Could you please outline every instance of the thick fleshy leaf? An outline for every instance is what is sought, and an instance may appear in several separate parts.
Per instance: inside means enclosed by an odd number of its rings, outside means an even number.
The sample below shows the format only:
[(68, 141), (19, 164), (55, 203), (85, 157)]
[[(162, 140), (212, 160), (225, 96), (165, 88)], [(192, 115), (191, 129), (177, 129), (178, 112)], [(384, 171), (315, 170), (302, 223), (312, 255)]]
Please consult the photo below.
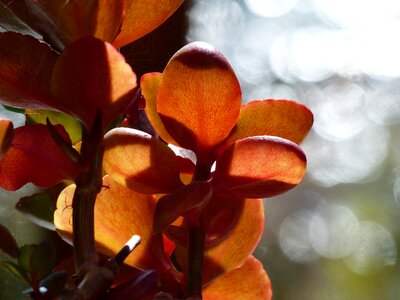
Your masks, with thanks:
[(6, 227), (1, 224), (0, 225), (0, 250), (4, 251), (5, 253), (14, 258), (17, 258), (19, 254), (19, 249), (17, 244), (13, 236)]
[(11, 143), (14, 133), (13, 123), (10, 120), (6, 119), (0, 119), (0, 160), (4, 154), (7, 150), (11, 144)]
[(12, 32), (2, 32), (0, 36), (0, 98), (2, 103), (12, 106), (27, 108), (49, 108), (62, 109), (61, 104), (56, 101), (51, 95), (50, 90), (50, 80), (52, 71), (59, 55), (51, 50), (49, 46), (44, 43), (40, 42), (33, 37)]
[(192, 183), (179, 189), (173, 193), (161, 197), (157, 203), (154, 217), (153, 226), (154, 232), (162, 232), (165, 228), (176, 220), (180, 216), (189, 210), (195, 208), (205, 205), (212, 196), (212, 188), (210, 183), (206, 182), (192, 182)]
[[(127, 188), (115, 182), (106, 175), (103, 179), (103, 187), (96, 200), (95, 207), (95, 235), (98, 251), (106, 255), (113, 256), (117, 253), (134, 234), (141, 236), (141, 243), (125, 261), (126, 264), (141, 269), (160, 269), (169, 267), (163, 253), (162, 244), (152, 233), (152, 223), (156, 201), (151, 195), (138, 194)], [(71, 239), (72, 227), (72, 210), (71, 206), (75, 185), (70, 185), (60, 194), (57, 204), (57, 209), (54, 215), (54, 222), (59, 233), (66, 239)]]
[(160, 25), (173, 14), (184, 1), (185, 0), (149, 0), (145, 1), (137, 0), (126, 0), (125, 3), (125, 18), (124, 18), (121, 31), (114, 42), (115, 47), (121, 47), (130, 43), (138, 39), (156, 28)]
[(165, 127), (170, 135), (180, 146), (194, 151), (200, 163), (212, 163), (215, 147), (226, 138), (235, 124), (239, 114), (241, 102), (241, 89), (237, 78), (229, 63), (223, 55), (212, 46), (202, 42), (194, 42), (184, 47), (175, 54), (169, 62), (163, 73), (157, 96), (157, 110)]
[(54, 0), (50, 1), (42, 0), (28, 1), (28, 7), (35, 18), (54, 25), (41, 28), (48, 35), (57, 35), (61, 36), (65, 44), (85, 36), (93, 36), (108, 42), (112, 42), (119, 32), (124, 14), (124, 1), (120, 0), (109, 1), (107, 0), (85, 0), (87, 1), (73, 0), (68, 1), (60, 0)]
[(150, 73), (144, 74), (141, 78), (140, 84), (143, 95), (145, 99), (145, 111), (148, 118), (151, 124), (159, 136), (166, 142), (170, 144), (178, 145), (174, 140), (169, 134), (165, 128), (157, 111), (157, 106), (156, 102), (158, 90), (161, 80), (162, 73)]
[[(74, 179), (78, 171), (78, 166), (70, 160), (53, 139), (46, 125), (36, 124), (38, 125), (19, 127), (14, 130), (14, 137), (10, 147), (3, 157), (0, 161), (0, 187), (13, 191), (18, 189), (27, 183), (31, 182), (41, 187), (49, 187), (65, 179)], [(58, 133), (68, 142), (70, 142), (64, 129), (60, 126), (56, 126)]]
[(267, 136), (256, 136), (239, 140), (232, 144), (221, 153), (216, 162), (216, 168), (213, 179), (213, 185), (216, 191), (221, 191), (230, 192), (243, 197), (255, 198), (275, 196), (292, 188), (298, 184), (304, 176), (306, 169), (306, 157), (304, 153), (298, 145), (288, 140), (277, 137)]
[(248, 103), (242, 106), (238, 120), (235, 127), (224, 144), (228, 145), (237, 140), (252, 136), (263, 135), (278, 136), (292, 141), (298, 144), (304, 139), (312, 127), (313, 121), (313, 113), (305, 106), (296, 102), (288, 100), (256, 100)]
[[(215, 246), (206, 249), (204, 260), (204, 269), (203, 273), (204, 283), (205, 284), (222, 274), (230, 271), (244, 264), (246, 260), (255, 249), (263, 233), (264, 227), (264, 210), (263, 201), (260, 199), (243, 199), (244, 203), (242, 212), (237, 221), (236, 225), (232, 230), (227, 238)], [(229, 202), (225, 204), (229, 207)]]
[(56, 63), (51, 79), (52, 91), (66, 107), (68, 113), (77, 117), (90, 128), (99, 110), (102, 114), (104, 124), (107, 124), (118, 116), (124, 107), (126, 107), (133, 98), (136, 86), (136, 77), (131, 68), (125, 61), (122, 55), (110, 44), (92, 37), (85, 37), (68, 45)]
[(179, 174), (179, 162), (177, 157), (171, 149), (167, 145), (148, 134), (138, 130), (127, 128), (116, 128), (107, 133), (104, 140), (105, 150), (103, 164), (105, 171), (117, 182), (128, 187), (137, 192), (144, 193), (169, 193), (182, 186)]
[(67, 132), (73, 144), (75, 144), (81, 140), (82, 136), (82, 128), (80, 122), (73, 117), (67, 114), (61, 112), (48, 110), (38, 110), (26, 109), (25, 113), (27, 120), (27, 125), (34, 124), (46, 124), (48, 118), (52, 125), (61, 124)]
[(270, 300), (272, 297), (272, 293), (271, 284), (267, 274), (263, 268), (262, 264), (258, 260), (251, 255), (242, 266), (223, 275), (218, 278), (203, 290), (203, 300), (261, 300)]

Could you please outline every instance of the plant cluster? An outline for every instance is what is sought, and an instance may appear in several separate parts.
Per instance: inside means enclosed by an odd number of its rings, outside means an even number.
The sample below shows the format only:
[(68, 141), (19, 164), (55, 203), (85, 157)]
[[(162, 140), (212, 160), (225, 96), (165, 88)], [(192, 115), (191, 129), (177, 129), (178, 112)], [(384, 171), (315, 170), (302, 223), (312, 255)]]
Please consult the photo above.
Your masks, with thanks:
[[(255, 100), (243, 105), (239, 81), (226, 58), (215, 47), (203, 42), (190, 43), (173, 55), (162, 73), (146, 73), (139, 80), (118, 49), (143, 36), (161, 24), (182, 4), (183, 0), (120, 1), (84, 0), (29, 0), (10, 2), (6, 9), (36, 33), (36, 37), (16, 32), (15, 28), (0, 34), (0, 102), (9, 109), (16, 109), (26, 115), (26, 125), (15, 129), (9, 120), (0, 120), (0, 187), (13, 192), (30, 182), (44, 189), (41, 193), (21, 199), (17, 207), (57, 233), (73, 247), (73, 255), (60, 255), (56, 246), (50, 242), (19, 247), (4, 225), (0, 227), (0, 248), (12, 258), (0, 264), (31, 286), (30, 295), (36, 299), (270, 299), (272, 294), (270, 281), (262, 265), (252, 254), (262, 235), (264, 227), (264, 210), (262, 198), (279, 195), (300, 184), (306, 169), (306, 156), (298, 145), (305, 137), (312, 126), (313, 115), (305, 106), (290, 100)], [(140, 123), (129, 111), (144, 110), (153, 129), (151, 134), (131, 126)]]

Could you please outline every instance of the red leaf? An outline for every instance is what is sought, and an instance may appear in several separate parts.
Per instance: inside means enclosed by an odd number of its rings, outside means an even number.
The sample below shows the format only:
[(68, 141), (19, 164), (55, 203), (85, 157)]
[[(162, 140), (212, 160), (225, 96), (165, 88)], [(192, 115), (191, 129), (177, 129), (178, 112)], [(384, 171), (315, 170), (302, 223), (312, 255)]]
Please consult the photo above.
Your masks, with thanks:
[[(8, 150), (0, 161), (0, 186), (5, 189), (15, 191), (27, 183), (31, 182), (41, 187), (49, 187), (65, 179), (74, 179), (78, 171), (78, 166), (70, 160), (57, 143), (53, 139), (46, 125), (37, 124), (36, 125), (20, 127), (14, 130), (14, 137)], [(70, 143), (68, 136), (63, 127), (57, 125), (55, 127), (60, 135), (68, 142)]]

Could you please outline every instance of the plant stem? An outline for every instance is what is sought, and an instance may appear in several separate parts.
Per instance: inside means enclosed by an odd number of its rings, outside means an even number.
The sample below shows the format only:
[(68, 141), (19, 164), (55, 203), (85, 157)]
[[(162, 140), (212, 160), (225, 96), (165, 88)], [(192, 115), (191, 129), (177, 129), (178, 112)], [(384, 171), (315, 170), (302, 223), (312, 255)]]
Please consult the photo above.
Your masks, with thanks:
[[(187, 247), (188, 255), (188, 268), (186, 276), (186, 299), (202, 299), (202, 279), (204, 255), (205, 239), (205, 233), (203, 229), (202, 216), (203, 207), (199, 207), (187, 212), (185, 217), (188, 230), (188, 243)], [(198, 165), (196, 168), (195, 173), (193, 177), (193, 181), (205, 181), (209, 179), (211, 166)]]
[(103, 133), (101, 120), (98, 116), (90, 132), (83, 128), (82, 136), (81, 157), (81, 170), (76, 180), (76, 189), (74, 195), (72, 204), (73, 212), (73, 237), (75, 264), (77, 269), (77, 282), (79, 283), (86, 273), (90, 272), (89, 269), (97, 264), (98, 258), (95, 247), (94, 224), (94, 207), (96, 198), (101, 189), (102, 183)]

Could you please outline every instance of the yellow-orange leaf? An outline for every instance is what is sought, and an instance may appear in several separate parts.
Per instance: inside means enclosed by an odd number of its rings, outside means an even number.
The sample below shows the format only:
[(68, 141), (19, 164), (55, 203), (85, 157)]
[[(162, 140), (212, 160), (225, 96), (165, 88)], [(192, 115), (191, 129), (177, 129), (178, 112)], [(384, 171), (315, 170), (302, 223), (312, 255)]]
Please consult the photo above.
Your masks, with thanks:
[(151, 124), (156, 131), (159, 136), (166, 142), (170, 144), (178, 145), (169, 134), (165, 128), (163, 124), (157, 111), (156, 101), (158, 90), (160, 83), (162, 74), (154, 72), (155, 73), (148, 73), (143, 75), (140, 82), (141, 89), (146, 102), (145, 107), (145, 111), (148, 118)]
[(105, 137), (105, 150), (103, 164), (106, 171), (115, 181), (136, 191), (142, 193), (169, 193), (182, 186), (183, 184), (180, 179), (179, 160), (172, 150), (165, 144), (148, 134), (138, 130), (127, 128), (116, 128), (107, 133)]
[(112, 42), (120, 31), (121, 25), (124, 15), (124, 1), (118, 0), (108, 1), (110, 0), (85, 0), (87, 1), (73, 0), (68, 1), (62, 0), (54, 0), (50, 1), (42, 0), (28, 1), (28, 6), (32, 13), (37, 18), (47, 21), (47, 17), (56, 25), (48, 28), (42, 28), (46, 31), (58, 31), (58, 35), (62, 40), (66, 44), (85, 36), (93, 36), (108, 42)]
[(263, 135), (278, 136), (292, 141), (298, 144), (305, 138), (312, 126), (313, 122), (313, 115), (307, 107), (299, 103), (288, 100), (256, 100), (248, 103), (242, 106), (236, 126), (229, 136), (225, 144), (230, 144), (237, 140), (250, 136)]
[(136, 77), (131, 68), (125, 61), (122, 55), (110, 44), (92, 37), (85, 37), (68, 45), (56, 63), (51, 80), (53, 94), (57, 96), (70, 113), (78, 118), (90, 128), (98, 111), (102, 112), (104, 125), (116, 118), (121, 111), (132, 99), (137, 84)]
[(140, 0), (125, 0), (125, 16), (120, 33), (114, 42), (115, 47), (121, 47), (130, 43), (138, 39), (156, 28), (160, 25), (174, 13), (183, 2), (185, 0), (148, 0), (144, 1)]
[[(255, 249), (260, 239), (264, 229), (264, 209), (262, 199), (243, 199), (244, 203), (243, 209), (235, 227), (233, 229), (228, 237), (218, 244), (206, 250), (205, 254), (203, 275), (205, 284), (222, 274), (230, 271), (244, 264), (247, 259)], [(229, 202), (225, 205), (229, 206)]]
[(220, 142), (226, 138), (235, 124), (239, 114), (241, 102), (241, 89), (237, 78), (229, 63), (223, 55), (210, 45), (200, 42), (194, 42), (182, 48), (172, 57), (163, 73), (157, 94), (157, 110), (165, 127), (170, 135), (180, 146), (194, 151), (200, 163), (209, 163), (213, 158), (213, 151)]
[[(98, 251), (106, 255), (114, 256), (134, 234), (139, 235), (143, 241), (125, 261), (128, 265), (142, 269), (161, 269), (167, 264), (165, 260), (161, 244), (156, 240), (152, 234), (152, 223), (156, 200), (150, 195), (145, 195), (136, 193), (117, 183), (107, 176), (103, 177), (103, 187), (96, 200), (95, 207), (95, 237)], [(69, 185), (60, 195), (57, 202), (57, 209), (54, 215), (54, 222), (59, 233), (66, 239), (71, 239), (72, 233), (72, 210), (71, 206), (75, 185)]]
[(264, 136), (256, 136), (242, 139), (237, 141), (224, 150), (217, 159), (213, 182), (215, 190), (220, 191), (228, 191), (240, 196), (252, 198), (267, 197), (275, 196), (292, 188), (298, 184), (304, 176), (306, 168), (306, 158), (304, 153), (298, 145), (293, 142), (278, 137)]
[(203, 300), (270, 300), (272, 297), (272, 293), (271, 284), (267, 274), (263, 268), (262, 264), (258, 260), (251, 255), (242, 266), (223, 275), (218, 278), (203, 290)]

